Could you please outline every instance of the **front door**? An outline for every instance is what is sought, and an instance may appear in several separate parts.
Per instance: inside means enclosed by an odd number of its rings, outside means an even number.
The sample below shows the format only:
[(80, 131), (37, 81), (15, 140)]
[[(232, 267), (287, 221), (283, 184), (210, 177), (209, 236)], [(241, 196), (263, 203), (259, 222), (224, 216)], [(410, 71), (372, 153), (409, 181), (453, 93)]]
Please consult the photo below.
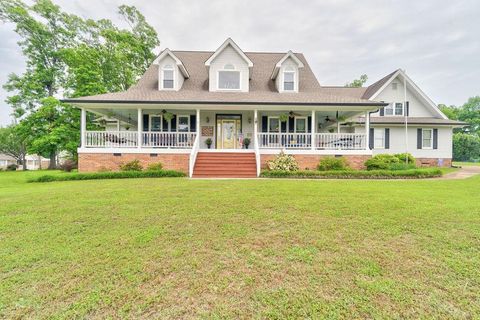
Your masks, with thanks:
[(216, 140), (218, 149), (237, 149), (240, 145), (238, 139), (241, 134), (241, 120), (240, 116), (232, 115), (232, 116), (222, 115), (217, 117), (217, 135)]

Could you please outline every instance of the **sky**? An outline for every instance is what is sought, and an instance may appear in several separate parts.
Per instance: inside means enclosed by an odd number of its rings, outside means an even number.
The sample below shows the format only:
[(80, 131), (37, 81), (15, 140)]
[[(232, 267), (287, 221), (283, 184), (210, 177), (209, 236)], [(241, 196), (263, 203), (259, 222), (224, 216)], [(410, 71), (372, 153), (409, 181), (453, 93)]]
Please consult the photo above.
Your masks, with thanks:
[[(461, 105), (471, 96), (480, 95), (480, 18), (480, 0), (421, 0), (324, 0), (320, 1), (262, 0), (173, 0), (53, 0), (67, 12), (94, 19), (108, 18), (121, 25), (116, 11), (120, 4), (135, 5), (146, 17), (148, 21), (157, 31), (161, 44), (158, 51), (167, 47), (174, 50), (215, 50), (229, 36), (245, 51), (286, 52), (290, 50), (304, 54), (321, 85), (342, 85), (364, 74), (368, 74), (367, 86), (396, 69), (402, 68), (432, 100), (438, 103)], [(0, 23), (0, 83), (4, 84), (9, 73), (22, 73), (26, 67), (17, 43), (19, 39), (13, 31), (14, 25)], [(4, 101), (8, 94), (5, 90), (0, 88), (0, 126), (11, 122), (11, 109)]]

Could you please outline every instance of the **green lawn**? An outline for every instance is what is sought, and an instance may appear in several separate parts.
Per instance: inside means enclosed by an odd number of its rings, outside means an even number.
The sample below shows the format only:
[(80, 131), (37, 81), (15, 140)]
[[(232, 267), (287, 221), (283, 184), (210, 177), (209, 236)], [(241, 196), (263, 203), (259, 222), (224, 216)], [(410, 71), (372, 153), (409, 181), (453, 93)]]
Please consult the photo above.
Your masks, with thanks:
[(480, 162), (453, 162), (453, 165), (458, 166), (480, 166)]
[(79, 181), (25, 184), (27, 176), (44, 174), (35, 172), (19, 173), (0, 173), (0, 318), (150, 318), (173, 319), (204, 318), (208, 319), (387, 318), (448, 318), (471, 319), (480, 317), (480, 176), (464, 180), (405, 180), (397, 181), (325, 180), (193, 180), (182, 178)]

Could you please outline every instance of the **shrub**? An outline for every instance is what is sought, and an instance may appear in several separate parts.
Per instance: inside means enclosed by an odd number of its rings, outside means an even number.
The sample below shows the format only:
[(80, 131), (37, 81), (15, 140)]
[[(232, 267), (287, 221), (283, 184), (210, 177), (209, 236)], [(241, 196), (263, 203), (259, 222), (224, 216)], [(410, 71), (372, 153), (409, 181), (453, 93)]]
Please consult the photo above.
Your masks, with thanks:
[(6, 167), (6, 171), (16, 171), (18, 166), (15, 164), (11, 164)]
[(372, 170), (368, 171), (364, 170), (351, 170), (319, 171), (304, 171), (306, 170), (289, 172), (285, 171), (262, 171), (261, 177), (276, 178), (298, 178), (321, 179), (409, 179), (430, 178), (442, 176), (442, 171), (437, 168), (418, 168), (420, 169), (399, 170), (395, 171), (389, 170)]
[(408, 158), (408, 164), (414, 164), (415, 166), (416, 161), (414, 157), (409, 153), (400, 153), (393, 155), (398, 158), (400, 162), (401, 162), (405, 163), (407, 158)]
[(70, 160), (66, 160), (60, 165), (60, 169), (66, 172), (70, 172), (74, 169), (76, 168), (76, 163), (74, 161)]
[(171, 170), (159, 170), (157, 171), (131, 171), (109, 172), (85, 173), (75, 173), (60, 175), (45, 175), (35, 178), (28, 180), (28, 182), (45, 182), (60, 181), (83, 180), (108, 179), (142, 178), (147, 178), (170, 177), (185, 177), (185, 174), (182, 172)]
[(364, 162), (367, 169), (368, 170), (386, 170), (390, 168), (391, 164), (398, 163), (401, 161), (395, 156), (390, 154), (378, 154)]
[(296, 171), (299, 169), (298, 164), (294, 156), (285, 154), (283, 151), (280, 154), (275, 157), (275, 159), (268, 161), (267, 164), (269, 170), (292, 171)]
[(162, 163), (158, 162), (156, 163), (152, 163), (148, 165), (147, 170), (150, 171), (157, 171), (162, 170), (163, 166)]
[(343, 170), (348, 169), (348, 165), (345, 159), (346, 158), (341, 157), (337, 158), (333, 157), (328, 157), (321, 159), (318, 166), (318, 170), (322, 171), (339, 170)]
[(135, 160), (125, 163), (121, 164), (120, 166), (120, 170), (123, 171), (142, 171), (143, 169), (143, 168), (138, 159), (135, 159)]
[(407, 165), (405, 162), (400, 162), (398, 163), (394, 163), (390, 164), (390, 165), (388, 169), (391, 170), (397, 171), (398, 170), (404, 170), (415, 169), (416, 167), (417, 166), (413, 163), (410, 163), (410, 161)]
[(460, 161), (471, 161), (480, 158), (480, 137), (476, 135), (469, 134), (463, 133), (455, 133), (453, 136), (453, 160)]

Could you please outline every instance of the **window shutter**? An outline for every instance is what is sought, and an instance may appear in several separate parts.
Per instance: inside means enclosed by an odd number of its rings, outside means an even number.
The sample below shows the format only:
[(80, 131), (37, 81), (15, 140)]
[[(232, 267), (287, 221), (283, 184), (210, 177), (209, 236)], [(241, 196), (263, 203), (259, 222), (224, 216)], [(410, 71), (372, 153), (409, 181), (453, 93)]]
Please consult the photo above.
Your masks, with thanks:
[(168, 125), (169, 124), (167, 120), (163, 117), (162, 116), (163, 130), (165, 132), (167, 132), (169, 130)]
[(409, 101), (407, 101), (406, 104), (406, 110), (405, 110), (407, 118), (409, 115)]
[(267, 132), (268, 128), (268, 117), (266, 116), (262, 116), (262, 132)]
[(148, 114), (144, 114), (143, 117), (143, 131), (149, 131), (149, 116)]
[(417, 149), (422, 149), (422, 130), (423, 129), (419, 128), (417, 130)]
[(190, 132), (196, 132), (196, 115), (190, 115)]
[(177, 116), (175, 115), (173, 115), (173, 117), (171, 121), (171, 129), (172, 131), (176, 131), (177, 127)]
[(390, 130), (389, 128), (385, 128), (385, 140), (384, 145), (385, 143), (385, 149), (389, 149), (390, 147)]
[(433, 149), (438, 149), (438, 129), (433, 129)]
[(281, 127), (281, 131), (282, 133), (286, 133), (287, 129), (287, 122), (282, 122), (280, 123)]
[(310, 133), (312, 132), (312, 128), (311, 123), (312, 125), (312, 120), (311, 116), (308, 116), (307, 121), (307, 132)]
[(290, 132), (294, 132), (294, 117), (289, 117), (288, 120), (288, 127), (289, 125), (288, 130)]
[(383, 106), (380, 110), (380, 116), (384, 116), (384, 109)]
[(374, 148), (374, 128), (370, 128), (369, 133), (369, 148), (372, 149)]

